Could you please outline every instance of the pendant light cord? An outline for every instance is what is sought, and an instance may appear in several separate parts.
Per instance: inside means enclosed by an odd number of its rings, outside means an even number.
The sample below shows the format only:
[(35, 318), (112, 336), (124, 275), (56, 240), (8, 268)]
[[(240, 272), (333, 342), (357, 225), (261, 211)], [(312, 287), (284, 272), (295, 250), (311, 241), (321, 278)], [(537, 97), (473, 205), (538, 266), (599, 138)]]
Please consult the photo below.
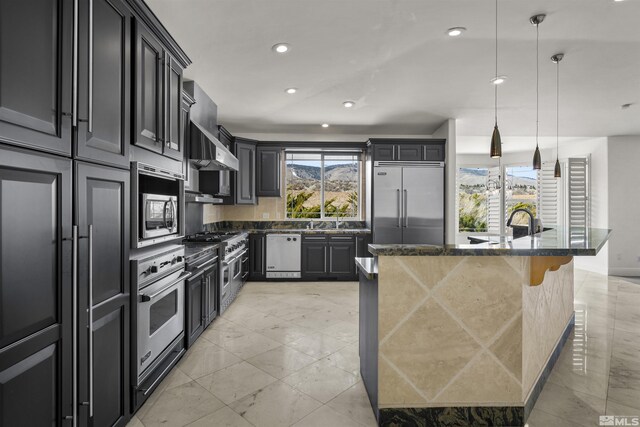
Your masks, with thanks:
[(536, 147), (538, 147), (539, 129), (539, 22), (536, 26)]
[(559, 80), (560, 74), (559, 70), (560, 64), (560, 59), (558, 59), (556, 63), (557, 67), (557, 89), (556, 108), (557, 116), (556, 121), (557, 151), (557, 161), (559, 158), (559, 109), (560, 79)]
[[(498, 79), (498, 0), (495, 0), (495, 50), (496, 54), (495, 59), (495, 78)], [(495, 89), (494, 87), (495, 93), (495, 124), (497, 127), (497, 118), (498, 96), (498, 85), (494, 83)]]

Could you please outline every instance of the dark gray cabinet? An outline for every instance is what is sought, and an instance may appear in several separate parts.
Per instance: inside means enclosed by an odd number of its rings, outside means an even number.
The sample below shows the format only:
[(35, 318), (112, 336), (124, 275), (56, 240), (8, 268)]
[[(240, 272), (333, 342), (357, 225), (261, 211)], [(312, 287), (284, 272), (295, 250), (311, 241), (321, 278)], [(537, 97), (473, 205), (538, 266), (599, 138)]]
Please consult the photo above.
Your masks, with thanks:
[(214, 319), (217, 315), (218, 311), (218, 294), (220, 275), (219, 265), (215, 263), (206, 270), (203, 276), (204, 287), (205, 315), (205, 322), (204, 327), (206, 328)]
[(373, 161), (436, 161), (441, 162), (445, 160), (445, 140), (435, 139), (433, 140), (429, 139), (404, 140), (398, 139), (373, 139), (368, 142), (372, 147)]
[(129, 172), (77, 162), (75, 166), (75, 188), (76, 216), (79, 235), (78, 246), (78, 343), (79, 367), (78, 396), (80, 402), (88, 402), (78, 408), (79, 425), (110, 426), (125, 425), (129, 417), (130, 391), (129, 377), (130, 312), (129, 241), (129, 200)]
[(301, 274), (302, 278), (309, 278), (311, 279), (324, 276), (327, 272), (327, 254), (328, 248), (326, 236), (323, 235), (319, 236), (303, 236), (301, 245), (302, 249), (302, 259)]
[(135, 44), (135, 109), (134, 119), (135, 125), (134, 144), (141, 147), (177, 160), (182, 160), (184, 153), (184, 143), (181, 123), (182, 117), (181, 111), (182, 101), (183, 70), (181, 65), (174, 59), (158, 40), (141, 22), (136, 21), (135, 26), (136, 37)]
[(346, 234), (344, 235), (315, 235), (303, 236), (302, 241), (302, 269), (301, 274), (303, 279), (313, 280), (322, 279), (353, 279), (356, 273), (355, 268), (356, 241), (354, 236)]
[(186, 344), (187, 348), (191, 346), (202, 333), (205, 327), (205, 319), (206, 317), (204, 299), (204, 287), (203, 272), (195, 276), (190, 277), (185, 283), (186, 289)]
[(356, 235), (356, 257), (372, 257), (372, 254), (368, 250), (368, 245), (372, 243), (372, 234), (365, 234), (363, 235)]
[(250, 234), (249, 239), (249, 280), (262, 280), (266, 278), (266, 234)]
[(374, 408), (374, 414), (378, 419), (378, 356), (379, 350), (378, 327), (378, 284), (377, 277), (370, 279), (360, 271), (359, 276), (359, 343), (360, 373), (372, 407)]
[[(3, 248), (0, 272), (0, 426), (40, 426), (65, 425), (62, 420), (73, 415), (72, 394), (72, 315), (73, 311), (72, 296), (72, 161), (0, 145), (0, 191), (2, 198), (0, 205), (0, 243)], [(21, 2), (13, 2), (16, 8), (21, 8)]]
[(235, 203), (242, 205), (253, 205), (257, 204), (256, 187), (256, 178), (255, 174), (256, 168), (256, 142), (254, 141), (241, 138), (236, 138), (235, 145), (235, 154), (239, 161), (239, 171), (235, 173)]
[(31, 147), (68, 156), (71, 156), (72, 114), (74, 109), (72, 103), (72, 46), (73, 0), (26, 0), (22, 1), (0, 1), (0, 140), (8, 143)]
[(262, 147), (258, 145), (256, 150), (257, 176), (257, 186), (256, 195), (267, 197), (281, 197), (281, 149), (278, 147)]
[(75, 145), (75, 156), (80, 159), (92, 160), (122, 167), (129, 168), (130, 122), (130, 109), (131, 53), (130, 48), (132, 15), (128, 7), (120, 0), (93, 0), (91, 9), (88, 1), (79, 1), (79, 41), (78, 58), (79, 62), (78, 89), (78, 124), (77, 141)]

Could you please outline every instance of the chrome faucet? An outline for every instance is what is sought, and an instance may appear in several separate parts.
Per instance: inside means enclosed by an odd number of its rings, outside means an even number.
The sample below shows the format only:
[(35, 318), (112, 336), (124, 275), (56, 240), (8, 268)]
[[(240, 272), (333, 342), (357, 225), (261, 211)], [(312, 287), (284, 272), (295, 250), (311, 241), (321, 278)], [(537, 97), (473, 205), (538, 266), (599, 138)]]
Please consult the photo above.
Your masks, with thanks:
[(339, 228), (340, 220), (339, 214), (340, 213), (336, 212), (336, 229), (338, 229)]
[(307, 227), (309, 229), (313, 230), (314, 228), (314, 220), (312, 219), (311, 218), (310, 223)]
[(517, 212), (524, 212), (529, 215), (528, 231), (528, 235), (532, 235), (534, 234), (533, 230), (534, 224), (534, 217), (532, 213), (527, 209), (523, 208), (518, 208), (513, 211), (510, 216), (507, 222), (506, 226), (511, 226), (512, 221), (514, 216)]

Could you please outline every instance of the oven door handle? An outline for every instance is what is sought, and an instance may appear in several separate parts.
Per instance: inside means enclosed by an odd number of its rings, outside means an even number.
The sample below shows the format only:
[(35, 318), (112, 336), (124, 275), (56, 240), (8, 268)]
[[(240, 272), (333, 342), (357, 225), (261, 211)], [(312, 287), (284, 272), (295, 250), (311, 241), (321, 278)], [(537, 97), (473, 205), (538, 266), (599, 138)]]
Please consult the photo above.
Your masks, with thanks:
[(168, 228), (167, 223), (167, 207), (169, 203), (169, 201), (165, 201), (164, 203), (163, 210), (163, 223), (164, 229), (166, 229)]
[(141, 294), (140, 297), (141, 302), (148, 302), (152, 300), (156, 297), (172, 287), (179, 282), (184, 280), (188, 278), (192, 275), (192, 272), (185, 272), (180, 275), (177, 279), (170, 284), (158, 291), (150, 295), (145, 294)]
[(248, 252), (248, 249), (245, 249), (239, 254), (230, 260), (224, 260), (223, 263), (225, 265), (229, 265), (236, 261), (237, 259), (241, 258), (244, 254)]

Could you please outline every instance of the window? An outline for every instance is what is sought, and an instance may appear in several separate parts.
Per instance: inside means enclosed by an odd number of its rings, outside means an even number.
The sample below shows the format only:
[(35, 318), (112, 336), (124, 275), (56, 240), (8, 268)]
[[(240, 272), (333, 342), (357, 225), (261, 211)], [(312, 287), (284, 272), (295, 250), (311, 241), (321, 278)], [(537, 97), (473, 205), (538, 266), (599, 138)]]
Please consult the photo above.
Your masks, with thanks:
[(359, 219), (360, 205), (360, 153), (353, 153), (286, 152), (286, 218), (295, 218), (319, 219), (340, 217)]
[(459, 232), (484, 232), (488, 231), (487, 227), (488, 219), (488, 210), (486, 186), (489, 172), (489, 168), (460, 168), (458, 175), (458, 196)]
[[(538, 215), (538, 202), (539, 198), (538, 183), (538, 171), (529, 166), (510, 166), (506, 168), (507, 187), (508, 189), (505, 194), (505, 212), (506, 218), (509, 218), (513, 211), (520, 208), (528, 209), (536, 218)], [(528, 225), (529, 218), (528, 215), (519, 213), (514, 216), (512, 223), (514, 225)]]

